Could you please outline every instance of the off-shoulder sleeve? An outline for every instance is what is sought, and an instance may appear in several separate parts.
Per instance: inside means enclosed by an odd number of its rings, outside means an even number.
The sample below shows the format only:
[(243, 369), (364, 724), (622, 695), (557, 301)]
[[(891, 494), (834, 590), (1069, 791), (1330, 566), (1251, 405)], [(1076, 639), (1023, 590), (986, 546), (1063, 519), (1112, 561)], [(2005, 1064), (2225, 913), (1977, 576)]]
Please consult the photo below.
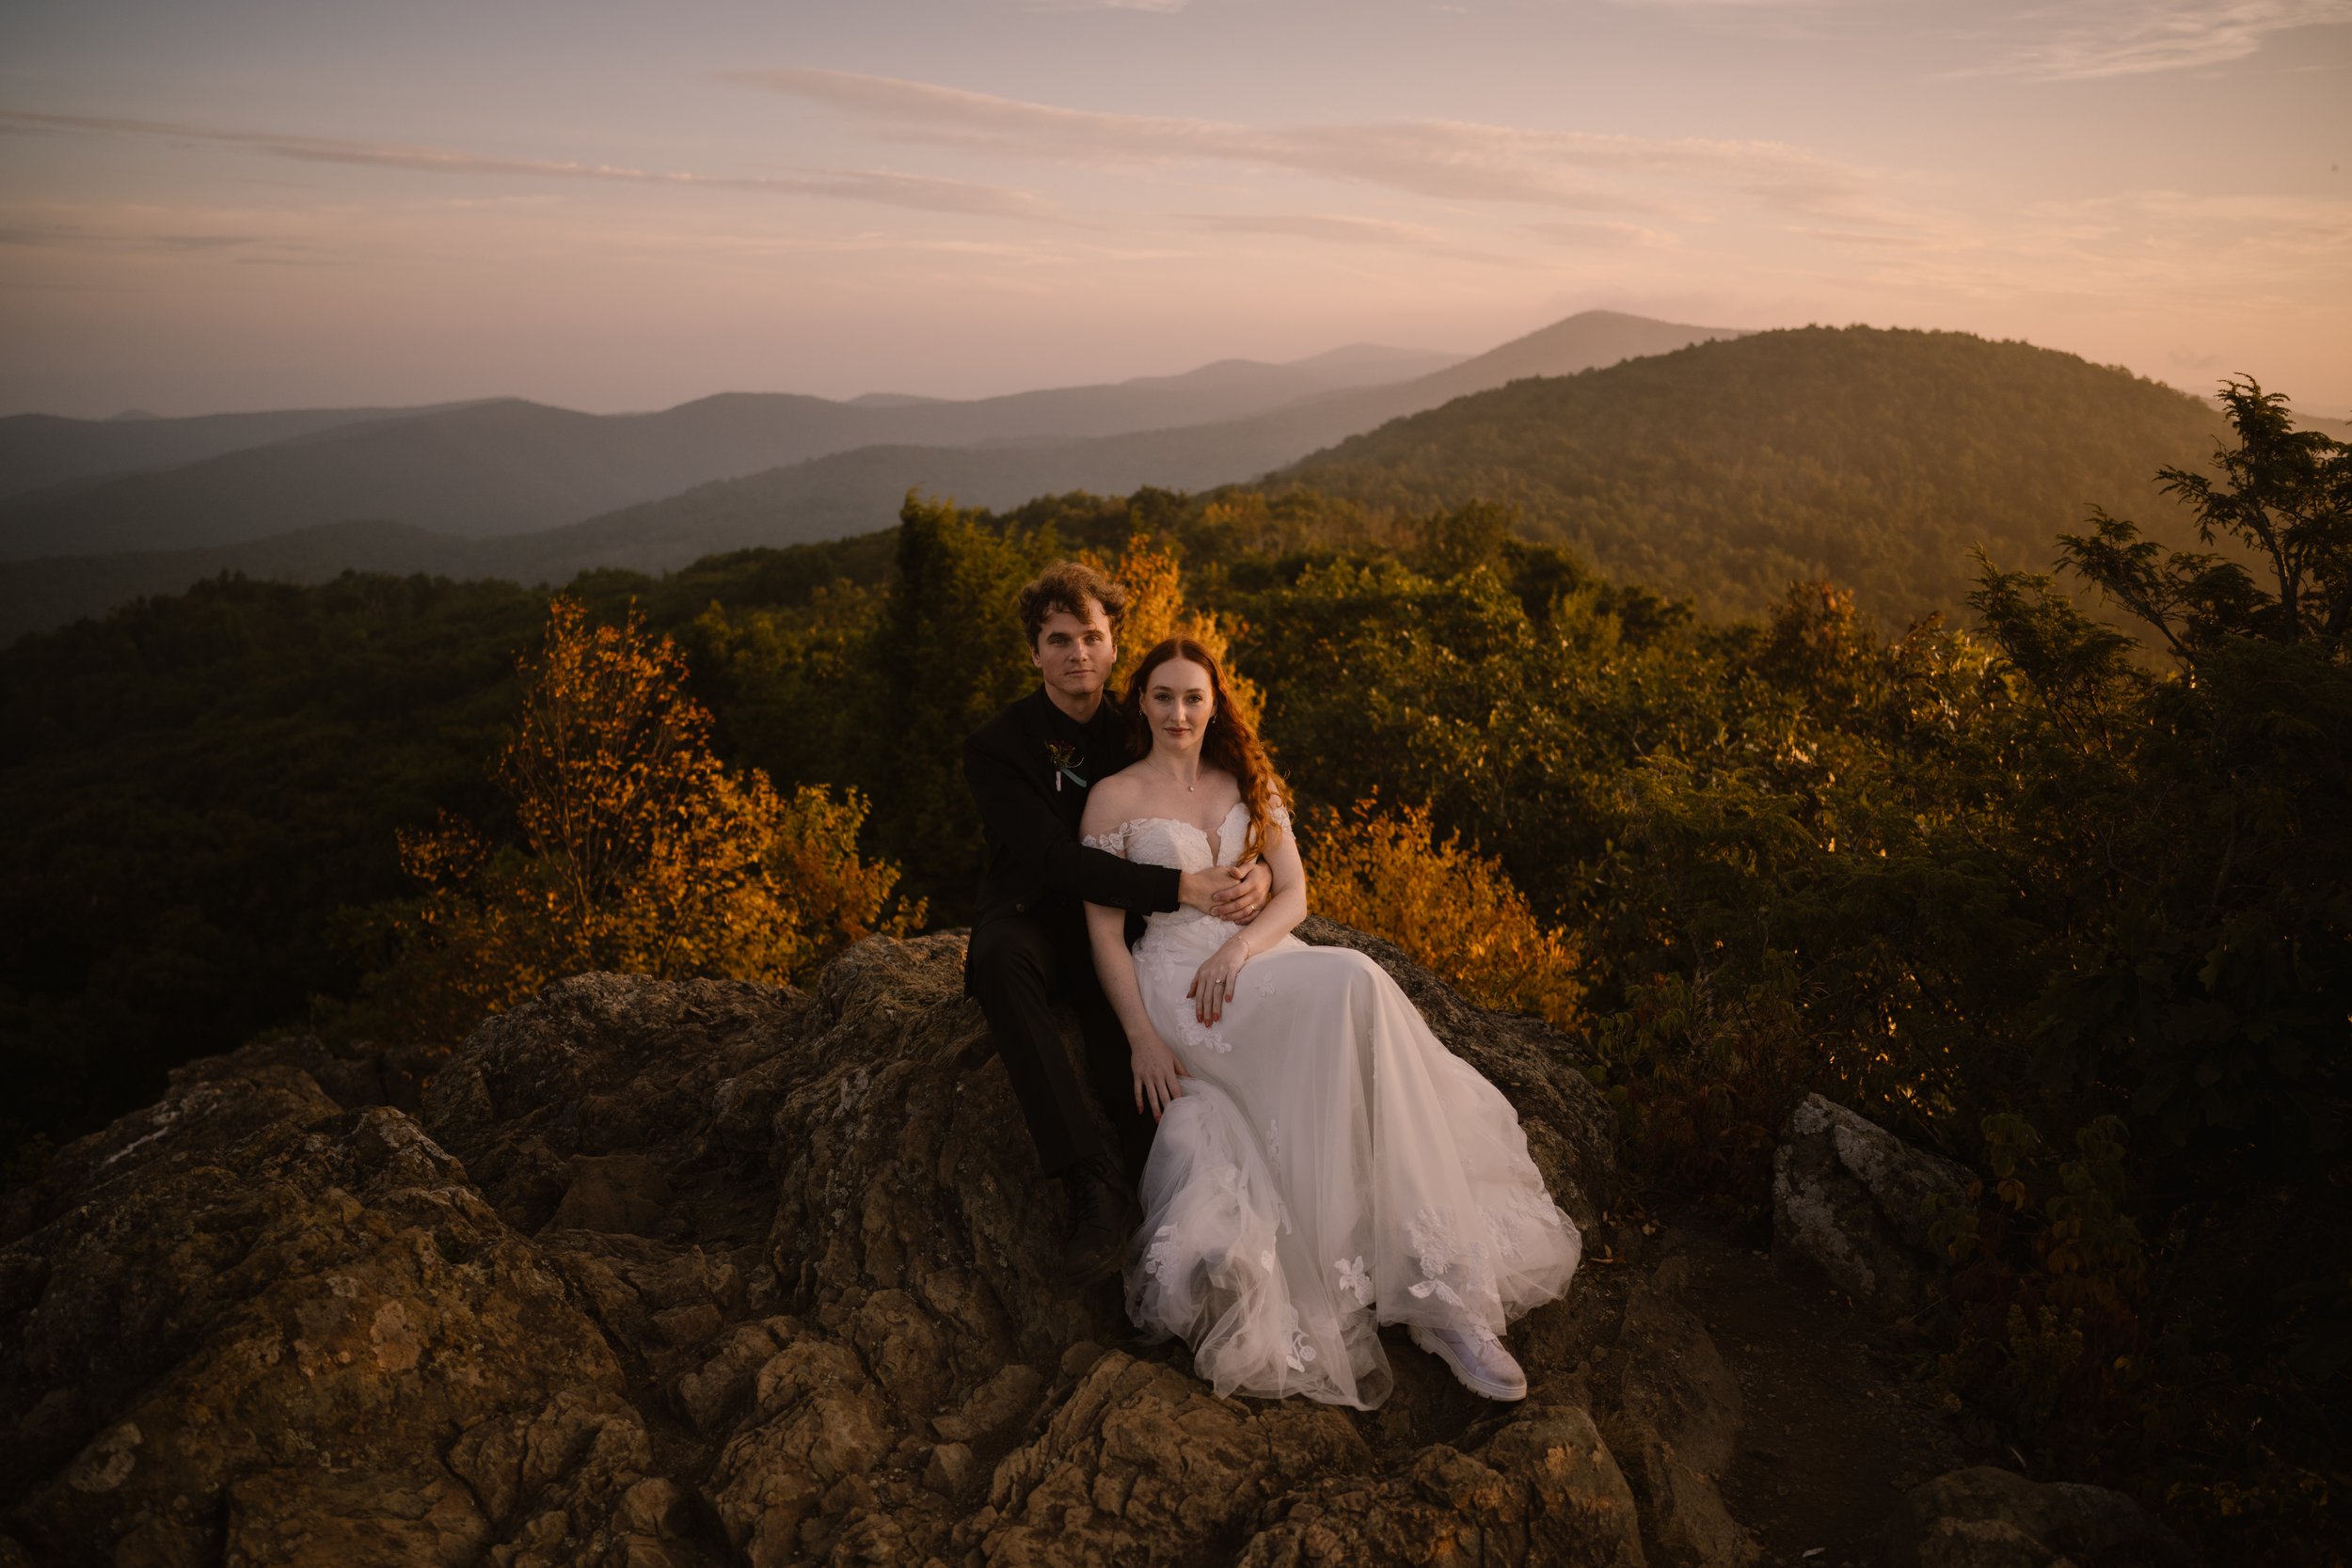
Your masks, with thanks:
[(1125, 857), (1128, 824), (1123, 822), (1104, 833), (1084, 835), (1080, 841), (1084, 846)]
[(1292, 827), (1292, 816), (1281, 792), (1278, 789), (1269, 791), (1268, 800), (1268, 819), (1288, 832)]

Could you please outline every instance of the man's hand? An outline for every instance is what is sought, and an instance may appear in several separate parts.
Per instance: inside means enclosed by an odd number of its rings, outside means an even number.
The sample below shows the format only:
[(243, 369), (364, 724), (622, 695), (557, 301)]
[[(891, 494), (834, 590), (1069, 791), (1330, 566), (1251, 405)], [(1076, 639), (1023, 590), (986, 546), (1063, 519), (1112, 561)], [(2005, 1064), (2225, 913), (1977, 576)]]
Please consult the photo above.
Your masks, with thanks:
[(1242, 869), (1245, 874), (1216, 894), (1209, 912), (1217, 917), (1236, 925), (1248, 925), (1262, 911), (1270, 897), (1272, 879), (1270, 869), (1262, 862), (1254, 862)]
[(1131, 1043), (1131, 1072), (1136, 1111), (1145, 1110), (1147, 1098), (1156, 1125), (1168, 1106), (1184, 1092), (1177, 1080), (1190, 1075), (1168, 1046), (1154, 1035)]
[(1219, 913), (1216, 906), (1216, 898), (1245, 879), (1246, 873), (1238, 867), (1214, 866), (1199, 871), (1183, 872), (1180, 877), (1180, 904), (1212, 914)]

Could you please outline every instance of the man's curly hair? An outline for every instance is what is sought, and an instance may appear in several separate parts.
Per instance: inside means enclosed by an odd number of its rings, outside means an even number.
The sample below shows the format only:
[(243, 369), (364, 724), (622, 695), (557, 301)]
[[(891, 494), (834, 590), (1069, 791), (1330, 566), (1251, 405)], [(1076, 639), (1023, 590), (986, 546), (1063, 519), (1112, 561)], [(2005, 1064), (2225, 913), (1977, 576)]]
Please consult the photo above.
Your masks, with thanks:
[(1028, 644), (1035, 650), (1047, 618), (1057, 612), (1066, 612), (1085, 621), (1089, 603), (1100, 605), (1115, 637), (1130, 600), (1125, 587), (1087, 564), (1064, 560), (1046, 568), (1039, 577), (1020, 590), (1015, 603)]

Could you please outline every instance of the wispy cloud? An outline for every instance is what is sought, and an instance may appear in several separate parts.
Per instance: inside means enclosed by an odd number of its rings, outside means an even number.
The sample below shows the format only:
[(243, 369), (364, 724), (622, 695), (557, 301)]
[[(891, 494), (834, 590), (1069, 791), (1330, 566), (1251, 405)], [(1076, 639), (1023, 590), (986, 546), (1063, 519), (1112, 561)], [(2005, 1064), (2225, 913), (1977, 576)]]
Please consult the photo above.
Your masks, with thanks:
[(1057, 221), (1053, 207), (1035, 194), (1014, 188), (883, 170), (857, 169), (803, 169), (780, 176), (722, 176), (566, 161), (504, 157), (440, 148), (233, 130), (121, 118), (62, 115), (0, 110), (0, 127), (88, 135), (111, 135), (230, 146), (266, 156), (301, 162), (382, 167), (443, 174), (606, 182), (848, 199), (917, 210)]
[[(2222, 64), (2254, 55), (2272, 34), (2291, 28), (2352, 23), (2351, 0), (1970, 0), (1951, 8), (1966, 19), (1956, 26), (1931, 27), (1924, 37), (1992, 51), (1990, 58), (1956, 66), (1947, 73), (1958, 76), (1998, 75), (2054, 81), (2154, 73)], [(1620, 8), (1665, 11), (1785, 39), (1917, 28), (1930, 6), (1883, 0), (1608, 0)]]
[(262, 237), (251, 234), (135, 233), (103, 233), (84, 229), (59, 226), (15, 225), (0, 229), (0, 245), (32, 247), (79, 246), (95, 245), (174, 253), (185, 253), (232, 250), (263, 243)]
[(1683, 182), (1739, 194), (1779, 211), (1868, 219), (1863, 173), (1779, 142), (1693, 138), (1659, 139), (1587, 133), (1536, 131), (1455, 120), (1271, 125), (1073, 109), (918, 82), (829, 70), (794, 68), (725, 73), (732, 80), (862, 116), (891, 138), (1019, 158), (1102, 166), (1224, 162), (1361, 182), (1439, 199), (1518, 203), (1597, 213), (1637, 214), (1669, 210), (1657, 182)]
[(2027, 21), (2058, 24), (2048, 37), (2009, 53), (1996, 69), (2033, 79), (2072, 80), (2143, 74), (2221, 64), (2253, 55), (2270, 35), (2289, 28), (2352, 24), (2352, 0), (2106, 0), (2102, 3), (2030, 14)]
[(236, 225), (251, 214), (220, 214), (163, 208), (118, 208), (96, 212), (83, 207), (35, 213), (0, 229), (0, 246), (96, 257), (211, 257), (240, 264), (330, 264), (335, 259), (303, 237)]
[(1523, 259), (1461, 244), (1447, 233), (1420, 224), (1351, 215), (1303, 214), (1213, 214), (1195, 215), (1192, 220), (1198, 227), (1216, 232), (1289, 236), (1344, 245), (1394, 248), (1493, 265), (1514, 266), (1523, 264)]
[(2249, 309), (2294, 310), (2316, 341), (2344, 329), (2337, 281), (2352, 272), (2352, 203), (2262, 195), (2213, 196), (2164, 190), (2138, 190), (2094, 199), (2032, 202), (1999, 217), (1950, 230), (1937, 245), (1868, 254), (1859, 259), (1858, 273), (1880, 281), (1985, 300), (2063, 302), (2073, 310), (2143, 311), (2153, 319), (2230, 318)]
[(1669, 248), (1677, 244), (1675, 234), (1641, 225), (1609, 221), (1541, 220), (1522, 225), (1527, 231), (1554, 244), (1592, 249)]

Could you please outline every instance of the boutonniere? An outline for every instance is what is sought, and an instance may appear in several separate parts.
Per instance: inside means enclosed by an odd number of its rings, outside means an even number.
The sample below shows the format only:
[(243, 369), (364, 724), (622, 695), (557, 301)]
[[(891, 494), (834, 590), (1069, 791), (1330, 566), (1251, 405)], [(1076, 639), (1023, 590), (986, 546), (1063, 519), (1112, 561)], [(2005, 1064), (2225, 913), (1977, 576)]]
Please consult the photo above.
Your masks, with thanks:
[(1081, 789), (1089, 787), (1089, 782), (1075, 768), (1081, 757), (1075, 748), (1065, 743), (1048, 743), (1047, 750), (1056, 768), (1055, 784), (1057, 792), (1060, 792), (1065, 777)]

